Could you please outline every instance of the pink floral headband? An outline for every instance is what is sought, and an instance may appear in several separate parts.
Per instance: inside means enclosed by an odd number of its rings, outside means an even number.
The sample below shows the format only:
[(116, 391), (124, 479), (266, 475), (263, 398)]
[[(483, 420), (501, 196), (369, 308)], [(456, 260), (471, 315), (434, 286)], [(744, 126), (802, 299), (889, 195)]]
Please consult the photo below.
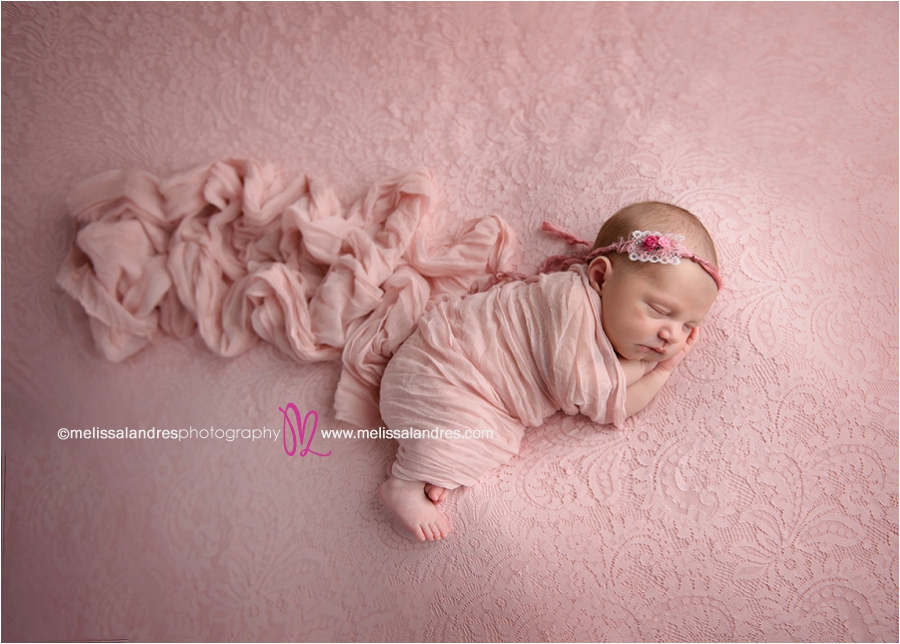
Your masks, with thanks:
[[(630, 239), (620, 239), (617, 243), (594, 249), (583, 256), (556, 256), (548, 258), (541, 266), (540, 273), (562, 270), (575, 263), (588, 262), (601, 255), (611, 252), (626, 253), (631, 261), (635, 261), (678, 265), (683, 257), (696, 263), (708, 273), (716, 283), (717, 289), (721, 290), (722, 284), (717, 268), (691, 251), (683, 244), (684, 236), (679, 234), (661, 233), (653, 231), (634, 231)], [(590, 245), (590, 243), (574, 236), (545, 221), (541, 226), (541, 230), (554, 233), (571, 245), (577, 244)]]

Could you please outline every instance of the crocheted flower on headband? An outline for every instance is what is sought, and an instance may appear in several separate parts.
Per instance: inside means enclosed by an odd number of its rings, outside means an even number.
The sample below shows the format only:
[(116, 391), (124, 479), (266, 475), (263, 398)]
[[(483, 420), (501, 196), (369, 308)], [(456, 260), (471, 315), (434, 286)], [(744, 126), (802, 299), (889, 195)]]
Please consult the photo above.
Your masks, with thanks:
[(636, 261), (669, 264), (679, 264), (682, 256), (689, 254), (683, 243), (684, 239), (683, 235), (670, 234), (666, 235), (653, 231), (634, 231), (630, 240), (622, 240), (608, 249), (623, 253), (627, 253), (632, 261)]

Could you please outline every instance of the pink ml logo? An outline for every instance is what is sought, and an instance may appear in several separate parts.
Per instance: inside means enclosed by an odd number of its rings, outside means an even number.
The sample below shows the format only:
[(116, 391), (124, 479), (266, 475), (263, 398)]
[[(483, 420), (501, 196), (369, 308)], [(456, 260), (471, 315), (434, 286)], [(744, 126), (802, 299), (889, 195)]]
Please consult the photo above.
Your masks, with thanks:
[[(310, 416), (312, 416), (312, 427), (309, 432), (309, 435), (304, 448), (299, 453), (300, 457), (304, 457), (308, 454), (313, 454), (322, 457), (330, 456), (331, 450), (324, 454), (309, 449), (317, 428), (318, 420), (318, 413), (314, 410), (310, 410), (303, 418), (301, 423), (299, 410), (294, 403), (289, 403), (285, 408), (278, 407), (283, 415), (283, 442), (285, 451), (288, 456), (292, 456), (296, 453), (298, 443), (303, 444)], [(288, 414), (289, 411), (293, 411), (295, 420), (297, 424), (297, 431)], [(287, 438), (288, 428), (290, 429), (292, 447), (288, 450), (288, 442)]]

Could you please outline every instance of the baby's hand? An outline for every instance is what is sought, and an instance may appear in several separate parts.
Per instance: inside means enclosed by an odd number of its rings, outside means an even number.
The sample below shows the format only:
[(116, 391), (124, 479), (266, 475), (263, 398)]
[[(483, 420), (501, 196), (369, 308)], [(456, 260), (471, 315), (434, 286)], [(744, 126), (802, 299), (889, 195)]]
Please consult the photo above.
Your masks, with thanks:
[(688, 337), (684, 346), (680, 352), (668, 359), (659, 363), (656, 368), (672, 373), (677, 366), (691, 351), (699, 339), (699, 327), (694, 327)]

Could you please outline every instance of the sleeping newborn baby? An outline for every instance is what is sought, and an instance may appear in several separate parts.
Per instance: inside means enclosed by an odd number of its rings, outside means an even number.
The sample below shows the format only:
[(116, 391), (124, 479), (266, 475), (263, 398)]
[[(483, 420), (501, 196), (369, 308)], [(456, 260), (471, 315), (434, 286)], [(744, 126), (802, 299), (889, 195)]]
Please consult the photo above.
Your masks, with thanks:
[(581, 413), (597, 423), (621, 426), (624, 420), (647, 405), (698, 341), (699, 329), (720, 288), (715, 249), (711, 237), (699, 220), (685, 209), (649, 201), (624, 208), (603, 224), (592, 251), (580, 258), (549, 259), (538, 276), (497, 285), (487, 291), (440, 304), (422, 318), (412, 336), (398, 349), (386, 367), (381, 384), (381, 415), (387, 426), (412, 437), (400, 439), (398, 453), (378, 494), (389, 510), (419, 540), (438, 540), (450, 534), (450, 522), (437, 506), (450, 488), (474, 485), (485, 473), (509, 461), (518, 451), (525, 427), (537, 426), (555, 412)]

